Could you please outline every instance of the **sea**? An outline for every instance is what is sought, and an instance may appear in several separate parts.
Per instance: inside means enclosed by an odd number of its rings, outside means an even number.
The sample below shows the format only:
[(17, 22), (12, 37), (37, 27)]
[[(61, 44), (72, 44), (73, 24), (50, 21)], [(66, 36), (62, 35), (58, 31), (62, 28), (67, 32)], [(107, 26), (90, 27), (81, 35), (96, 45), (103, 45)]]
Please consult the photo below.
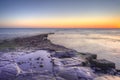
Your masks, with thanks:
[(0, 28), (0, 40), (9, 39), (17, 38), (18, 37), (26, 37), (30, 36), (37, 35), (45, 33), (56, 33), (48, 37), (53, 43), (57, 44), (62, 45), (68, 48), (74, 49), (80, 52), (85, 52), (96, 54), (98, 55), (98, 59), (106, 59), (115, 63), (116, 63), (116, 68), (119, 69), (120, 69), (120, 29), (95, 29), (91, 29), (71, 28), (39, 28)]

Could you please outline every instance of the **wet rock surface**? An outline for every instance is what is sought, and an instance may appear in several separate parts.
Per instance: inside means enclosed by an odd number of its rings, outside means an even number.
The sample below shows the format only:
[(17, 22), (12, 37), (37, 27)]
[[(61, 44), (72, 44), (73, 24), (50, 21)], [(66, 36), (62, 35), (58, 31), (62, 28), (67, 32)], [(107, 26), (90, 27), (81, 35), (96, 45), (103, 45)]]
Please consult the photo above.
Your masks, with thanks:
[[(62, 46), (51, 43), (50, 40), (47, 39), (48, 34), (44, 34), (40, 35), (26, 38), (22, 38), (16, 39), (14, 40), (17, 45), (23, 45), (15, 51), (11, 52), (4, 52), (6, 53), (1, 52), (2, 54), (0, 58), (0, 80), (102, 80), (101, 76), (102, 77), (104, 77), (104, 74), (109, 74), (109, 76), (115, 76), (119, 79), (120, 79), (119, 74), (119, 70), (116, 70), (115, 68), (115, 64), (109, 61), (105, 60), (97, 60), (97, 55), (89, 53), (81, 53), (71, 49), (66, 48)], [(102, 72), (106, 70), (108, 71), (104, 72)], [(114, 79), (110, 79), (112, 80), (116, 79), (115, 77)], [(106, 78), (105, 80), (107, 80)]]

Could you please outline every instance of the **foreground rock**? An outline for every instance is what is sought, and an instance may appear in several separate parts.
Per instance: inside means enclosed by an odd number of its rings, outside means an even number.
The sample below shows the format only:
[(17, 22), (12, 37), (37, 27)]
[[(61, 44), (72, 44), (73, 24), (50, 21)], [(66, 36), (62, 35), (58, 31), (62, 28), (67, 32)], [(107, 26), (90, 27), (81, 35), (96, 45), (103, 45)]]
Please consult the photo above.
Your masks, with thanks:
[(69, 58), (77, 56), (76, 55), (76, 51), (72, 50), (70, 51), (57, 51), (52, 55), (53, 57), (64, 58)]
[(115, 63), (112, 62), (104, 59), (101, 59), (97, 60), (95, 59), (90, 62), (92, 67), (97, 67), (104, 70), (109, 69), (113, 69), (111, 68), (115, 69)]
[[(90, 68), (86, 67), (82, 67), (82, 63), (86, 61), (87, 60), (82, 59), (82, 57), (77, 57), (63, 58), (53, 57), (49, 55), (53, 53), (51, 53), (47, 51), (43, 50), (38, 50), (38, 51), (27, 53), (23, 52), (17, 53), (17, 52), (12, 55), (12, 53), (7, 54), (7, 53), (3, 55), (1, 60), (2, 63), (0, 64), (1, 66), (0, 69), (0, 79), (5, 80), (15, 80), (16, 77), (18, 80), (22, 79), (22, 76), (27, 77), (28, 74), (31, 75), (33, 74), (34, 76), (31, 78), (35, 78), (35, 73), (36, 74), (42, 75), (44, 76), (39, 79), (42, 80), (66, 80), (79, 80), (80, 78), (89, 79), (87, 80), (92, 79), (94, 78), (93, 74), (94, 75), (93, 71)], [(8, 63), (6, 63), (3, 66), (2, 64), (4, 64), (4, 61), (2, 61), (5, 57)], [(52, 78), (48, 76), (49, 75), (53, 76), (52, 77)], [(57, 78), (55, 77), (58, 76)], [(35, 80), (37, 80), (36, 78)]]
[(68, 80), (93, 80), (95, 77), (95, 75), (90, 68), (80, 67), (69, 67), (67, 68), (68, 67), (61, 69), (58, 74), (60, 76)]
[[(6, 53), (2, 53), (1, 57), (0, 58), (0, 80), (94, 80), (101, 79), (101, 77), (104, 77), (104, 74), (109, 74), (110, 76), (115, 75), (116, 71), (120, 71), (119, 70), (115, 70), (115, 64), (106, 60), (97, 60), (97, 55), (89, 53), (80, 53), (74, 50), (66, 48), (63, 46), (51, 43), (51, 41), (47, 39), (48, 35), (49, 34), (41, 34), (43, 35), (34, 36), (26, 38), (18, 38), (11, 41), (15, 42), (19, 47), (16, 51)], [(108, 72), (104, 73), (105, 70), (108, 70)], [(117, 78), (120, 79), (118, 76), (119, 76), (117, 73)], [(100, 72), (100, 73), (97, 71), (98, 69)], [(108, 73), (113, 73), (111, 74)]]
[[(34, 51), (28, 53), (24, 52), (17, 52), (13, 54), (13, 53), (6, 54), (2, 55), (0, 63), (0, 80), (19, 80), (23, 79), (27, 80), (31, 79), (29, 80), (95, 80), (93, 79), (97, 80), (98, 78), (97, 72), (94, 73), (94, 70), (88, 66), (88, 67), (83, 65), (83, 63), (86, 63), (87, 65), (86, 59), (83, 58), (79, 56), (79, 57), (77, 56), (64, 58), (60, 58), (51, 56), (52, 53), (53, 55), (53, 52), (49, 52), (45, 50), (39, 50), (37, 51), (32, 52)], [(95, 66), (97, 67), (101, 67), (98, 63), (102, 64), (101, 73), (102, 72), (103, 66), (106, 65), (109, 61), (98, 60), (98, 62), (92, 62), (97, 65)], [(110, 67), (107, 65), (104, 69), (110, 68), (114, 68), (115, 67)], [(102, 63), (103, 61), (104, 63), (104, 64)], [(5, 65), (2, 64), (6, 63), (5, 64)], [(95, 61), (97, 61), (96, 59)]]
[(8, 64), (2, 67), (0, 67), (0, 80), (9, 80), (13, 79), (21, 73), (22, 71), (17, 64), (13, 63), (9, 64)]
[(80, 53), (82, 52), (78, 53), (84, 56), (83, 57), (89, 61), (94, 60), (92, 59), (97, 59), (97, 55), (96, 54), (86, 53)]

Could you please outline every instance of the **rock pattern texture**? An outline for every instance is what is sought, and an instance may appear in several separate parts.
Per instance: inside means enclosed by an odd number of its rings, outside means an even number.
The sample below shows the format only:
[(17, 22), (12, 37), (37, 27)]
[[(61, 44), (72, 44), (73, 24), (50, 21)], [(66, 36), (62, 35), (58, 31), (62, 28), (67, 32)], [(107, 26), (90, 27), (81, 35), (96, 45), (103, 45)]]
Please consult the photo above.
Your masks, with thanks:
[(98, 60), (93, 60), (90, 62), (92, 66), (100, 68), (106, 70), (106, 69), (115, 68), (115, 63), (112, 62), (104, 59), (100, 59)]
[[(61, 58), (56, 57), (58, 56), (54, 57), (50, 56), (50, 54), (53, 54), (47, 51), (43, 50), (38, 50), (38, 51), (27, 53), (22, 52), (18, 54), (17, 52), (13, 54), (15, 55), (13, 57), (12, 53), (7, 54), (7, 53), (2, 56), (2, 58), (3, 58), (7, 57), (6, 58), (9, 63), (4, 63), (6, 64), (0, 67), (0, 79), (4, 79), (5, 80), (9, 79), (10, 80), (14, 80), (14, 78), (18, 78), (19, 79), (21, 75), (25, 75), (29, 74), (31, 75), (35, 73), (43, 75), (43, 77), (39, 80), (53, 80), (53, 78), (58, 80), (65, 80), (63, 79), (70, 80), (79, 80), (79, 78), (89, 79), (93, 79), (94, 77), (93, 78), (94, 73), (91, 71), (93, 70), (87, 67), (82, 67), (82, 62), (83, 62), (87, 61), (81, 57), (82, 58), (78, 57)], [(49, 77), (48, 75), (49, 75), (52, 74), (52, 78)], [(5, 62), (3, 60), (3, 63), (1, 59), (2, 64), (0, 64), (1, 65)], [(59, 53), (54, 53), (57, 54)], [(66, 55), (65, 52), (64, 54)], [(73, 54), (75, 55), (74, 52)], [(69, 56), (71, 55), (70, 53)], [(55, 77), (58, 76), (57, 78)]]
[[(19, 44), (20, 50), (18, 47), (18, 50), (12, 52), (2, 53), (1, 51), (2, 55), (0, 57), (0, 80), (96, 80), (103, 79), (100, 77), (103, 77), (105, 73), (106, 74), (110, 76), (114, 76), (113, 75), (120, 79), (118, 72), (120, 71), (115, 69), (115, 64), (109, 61), (105, 60), (99, 60), (97, 59), (97, 55), (89, 53), (83, 53), (75, 51), (76, 50), (69, 49), (59, 45), (51, 43), (51, 41), (47, 39), (48, 35), (49, 34), (41, 34), (43, 35), (34, 36), (26, 38), (18, 38), (13, 40), (18, 46)], [(107, 70), (104, 74), (103, 70), (104, 71)]]

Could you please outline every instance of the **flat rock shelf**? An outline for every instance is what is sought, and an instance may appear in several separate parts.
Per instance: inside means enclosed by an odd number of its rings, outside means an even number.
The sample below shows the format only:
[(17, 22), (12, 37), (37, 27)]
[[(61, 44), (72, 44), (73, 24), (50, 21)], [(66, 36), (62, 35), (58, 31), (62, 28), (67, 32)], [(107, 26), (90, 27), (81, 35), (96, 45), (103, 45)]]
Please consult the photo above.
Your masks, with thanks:
[[(17, 45), (15, 49), (10, 50), (10, 48), (3, 50), (0, 51), (1, 55), (0, 56), (0, 80), (110, 80), (120, 80), (120, 70), (116, 70), (115, 65), (114, 63), (103, 59), (102, 60), (98, 60), (97, 57), (97, 55), (90, 53), (85, 53), (74, 51), (76, 50), (66, 48), (66, 47), (55, 44), (53, 44), (48, 38), (47, 40), (48, 35), (51, 35), (51, 33), (49, 34), (41, 34), (41, 35), (23, 38), (19, 38), (10, 40), (4, 43), (9, 43), (11, 42), (16, 44)], [(3, 46), (4, 42), (4, 40), (2, 44)]]

